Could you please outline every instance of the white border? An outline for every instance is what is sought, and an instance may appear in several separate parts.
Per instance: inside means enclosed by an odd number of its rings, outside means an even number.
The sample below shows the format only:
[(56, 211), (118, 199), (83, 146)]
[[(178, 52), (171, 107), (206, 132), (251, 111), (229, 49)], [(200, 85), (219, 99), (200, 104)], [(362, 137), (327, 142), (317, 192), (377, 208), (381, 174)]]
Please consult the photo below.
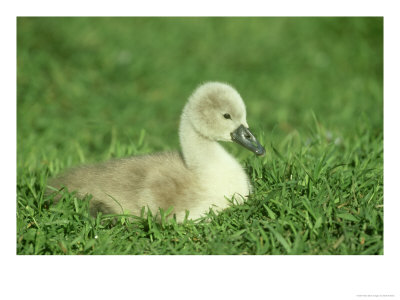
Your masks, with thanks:
[(381, 16), (389, 12), (391, 7), (390, 0), (385, 1), (385, 5), (378, 5), (376, 1), (368, 0), (347, 0), (325, 1), (310, 0), (302, 1), (287, 0), (279, 1), (248, 0), (244, 1), (232, 0), (224, 0), (220, 1), (212, 0), (192, 1), (176, 0), (164, 1), (158, 0), (136, 1), (121, 0), (109, 1), (100, 0), (98, 1), (84, 1), (80, 0), (60, 1), (28, 1), (18, 1), (13, 10), (19, 16), (344, 16)]

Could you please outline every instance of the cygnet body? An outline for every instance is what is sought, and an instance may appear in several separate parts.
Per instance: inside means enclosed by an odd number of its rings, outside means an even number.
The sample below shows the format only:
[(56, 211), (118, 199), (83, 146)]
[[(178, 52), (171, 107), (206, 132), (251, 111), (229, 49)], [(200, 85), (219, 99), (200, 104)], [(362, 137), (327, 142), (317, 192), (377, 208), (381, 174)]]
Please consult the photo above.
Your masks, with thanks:
[(188, 209), (190, 219), (197, 219), (211, 208), (217, 212), (229, 206), (229, 199), (233, 198), (239, 203), (243, 202), (252, 190), (249, 179), (242, 167), (217, 141), (235, 141), (258, 155), (262, 155), (266, 152), (248, 129), (245, 106), (239, 93), (230, 85), (216, 82), (209, 82), (198, 87), (190, 97), (182, 112), (179, 133), (182, 153), (166, 153), (138, 156), (114, 160), (99, 164), (84, 166), (73, 169), (58, 177), (50, 180), (49, 185), (58, 189), (64, 186), (70, 191), (76, 191), (79, 198), (91, 193), (90, 208), (93, 215), (100, 211), (104, 213), (122, 213), (127, 212), (139, 216), (142, 207), (147, 207), (155, 214), (159, 208), (166, 210), (171, 206), (178, 222), (183, 220)]

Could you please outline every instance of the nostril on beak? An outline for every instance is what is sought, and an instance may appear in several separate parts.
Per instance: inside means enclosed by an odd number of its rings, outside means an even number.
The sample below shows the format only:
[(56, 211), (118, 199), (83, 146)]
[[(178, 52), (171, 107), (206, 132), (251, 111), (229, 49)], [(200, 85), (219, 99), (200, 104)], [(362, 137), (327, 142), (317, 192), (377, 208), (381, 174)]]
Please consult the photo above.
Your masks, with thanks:
[(245, 128), (244, 131), (244, 137), (247, 139), (251, 139), (252, 138), (252, 134), (250, 133), (249, 128)]

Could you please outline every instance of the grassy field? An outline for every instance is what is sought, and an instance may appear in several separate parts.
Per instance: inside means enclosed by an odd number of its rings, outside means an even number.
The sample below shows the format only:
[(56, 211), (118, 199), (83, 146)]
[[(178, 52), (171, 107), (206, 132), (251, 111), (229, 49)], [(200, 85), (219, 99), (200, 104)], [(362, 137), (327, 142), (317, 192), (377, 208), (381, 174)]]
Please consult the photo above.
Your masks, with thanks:
[[(17, 18), (17, 254), (383, 254), (383, 18)], [(44, 193), (46, 179), (70, 167), (84, 163), (104, 161), (113, 158), (179, 148), (177, 131), (180, 112), (188, 96), (199, 83), (213, 80), (229, 82), (240, 92), (247, 106), (248, 121), (254, 133), (266, 147), (267, 153), (262, 159), (234, 144), (225, 145), (245, 166), (256, 191), (245, 204), (231, 207), (217, 216), (210, 212), (205, 220), (196, 223), (188, 221), (178, 225), (174, 220), (158, 223), (152, 215), (135, 218), (120, 215), (114, 224), (110, 216), (89, 217), (88, 202), (76, 199), (72, 193), (56, 205)]]

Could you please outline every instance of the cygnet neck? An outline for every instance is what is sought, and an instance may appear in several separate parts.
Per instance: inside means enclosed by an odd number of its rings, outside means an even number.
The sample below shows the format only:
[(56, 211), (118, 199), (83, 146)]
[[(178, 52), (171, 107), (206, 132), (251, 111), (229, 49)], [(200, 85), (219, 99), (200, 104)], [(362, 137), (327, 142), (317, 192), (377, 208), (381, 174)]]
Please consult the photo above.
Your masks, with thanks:
[(189, 169), (196, 170), (207, 170), (209, 166), (211, 167), (217, 163), (220, 164), (230, 158), (230, 156), (219, 143), (206, 137), (197, 132), (185, 114), (184, 114), (181, 119), (179, 134), (181, 148), (185, 163)]

